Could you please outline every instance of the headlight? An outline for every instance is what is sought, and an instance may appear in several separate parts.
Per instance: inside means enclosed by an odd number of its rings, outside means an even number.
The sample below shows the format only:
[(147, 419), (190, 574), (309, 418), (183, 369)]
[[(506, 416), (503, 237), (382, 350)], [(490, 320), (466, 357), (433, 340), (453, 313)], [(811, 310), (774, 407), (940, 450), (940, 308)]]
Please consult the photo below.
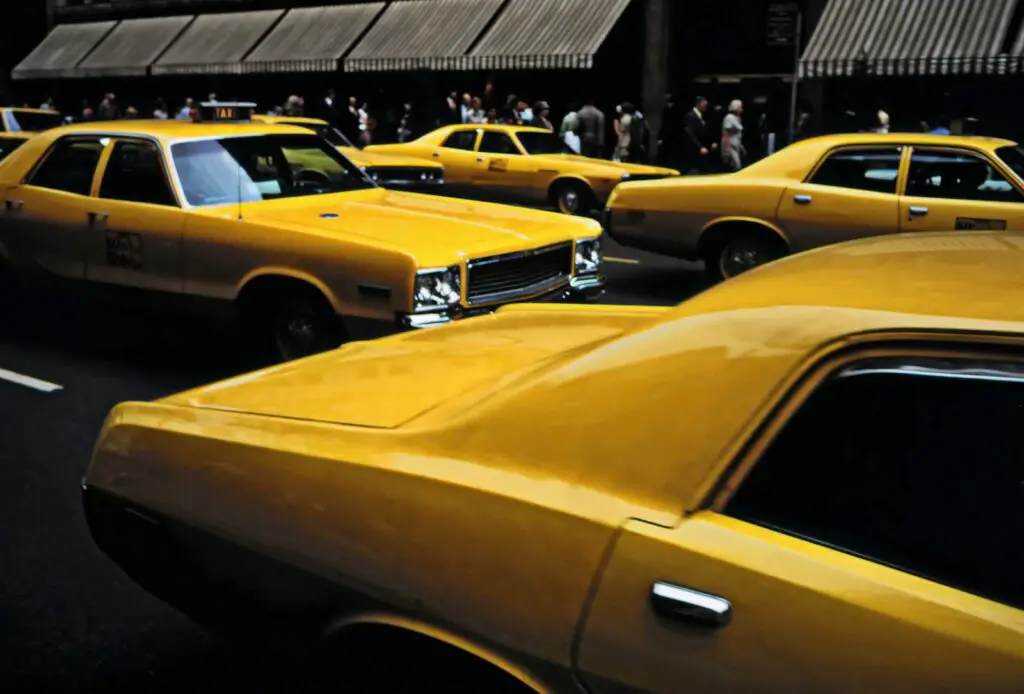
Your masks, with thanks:
[(600, 237), (591, 239), (581, 240), (576, 242), (575, 260), (575, 272), (577, 275), (586, 274), (593, 274), (598, 272), (602, 262)]
[(448, 268), (422, 270), (418, 272), (415, 280), (413, 310), (417, 312), (442, 309), (448, 308), (459, 303), (461, 296), (461, 280), (460, 267), (456, 265)]

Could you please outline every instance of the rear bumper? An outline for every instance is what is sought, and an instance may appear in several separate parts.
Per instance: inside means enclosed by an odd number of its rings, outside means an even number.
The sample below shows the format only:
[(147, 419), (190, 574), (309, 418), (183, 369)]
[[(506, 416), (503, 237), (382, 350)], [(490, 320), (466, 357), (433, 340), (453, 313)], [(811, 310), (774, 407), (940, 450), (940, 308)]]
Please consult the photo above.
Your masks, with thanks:
[[(600, 274), (582, 277), (573, 277), (567, 285), (546, 294), (526, 300), (526, 302), (555, 302), (578, 303), (596, 301), (603, 296), (608, 279)], [(458, 320), (483, 315), (489, 315), (506, 304), (490, 305), (492, 306), (469, 308), (456, 307), (443, 311), (421, 314), (399, 314), (397, 318), (398, 325), (405, 329), (419, 329), (448, 324)]]

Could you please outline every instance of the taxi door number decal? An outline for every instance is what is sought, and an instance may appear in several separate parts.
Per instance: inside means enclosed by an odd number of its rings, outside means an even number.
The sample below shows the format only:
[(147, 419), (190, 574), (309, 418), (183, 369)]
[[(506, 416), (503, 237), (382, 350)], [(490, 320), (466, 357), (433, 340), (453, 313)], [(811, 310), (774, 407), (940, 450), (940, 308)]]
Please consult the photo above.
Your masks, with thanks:
[(1008, 223), (1004, 220), (999, 220), (958, 217), (955, 222), (955, 230), (966, 230), (970, 231), (977, 230), (1006, 230)]
[(137, 270), (141, 270), (143, 266), (141, 235), (125, 232), (106, 232), (106, 255), (108, 264), (114, 267)]
[(491, 159), (489, 163), (488, 170), (491, 171), (507, 171), (508, 167), (508, 159)]

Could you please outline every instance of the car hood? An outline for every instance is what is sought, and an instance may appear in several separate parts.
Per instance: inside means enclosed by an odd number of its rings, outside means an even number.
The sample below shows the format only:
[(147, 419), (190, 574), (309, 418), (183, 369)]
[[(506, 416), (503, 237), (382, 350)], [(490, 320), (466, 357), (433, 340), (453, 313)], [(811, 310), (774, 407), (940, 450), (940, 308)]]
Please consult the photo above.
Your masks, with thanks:
[(388, 167), (398, 167), (405, 168), (410, 167), (432, 169), (443, 169), (443, 164), (414, 157), (379, 153), (347, 147), (337, 147), (338, 151), (342, 153), (358, 166), (379, 168)]
[(163, 401), (170, 404), (364, 427), (397, 428), (436, 408), (472, 401), (522, 379), (553, 360), (566, 359), (631, 330), (650, 324), (669, 309), (638, 307), (537, 305), (509, 307), (493, 315), (466, 320), (446, 327), (426, 329), (368, 342), (356, 342), (334, 351), (179, 394)]
[(535, 155), (530, 158), (542, 162), (549, 162), (556, 165), (571, 162), (613, 169), (617, 171), (640, 175), (661, 175), (670, 176), (679, 175), (678, 171), (672, 169), (641, 164), (618, 162), (596, 159), (580, 155), (564, 154), (553, 154), (549, 155)]
[(247, 221), (332, 236), (362, 238), (384, 247), (412, 254), (422, 266), (441, 266), (465, 259), (530, 249), (573, 239), (600, 235), (601, 229), (596, 221), (517, 207), (373, 188), (368, 190), (249, 203), (243, 205), (243, 216)]

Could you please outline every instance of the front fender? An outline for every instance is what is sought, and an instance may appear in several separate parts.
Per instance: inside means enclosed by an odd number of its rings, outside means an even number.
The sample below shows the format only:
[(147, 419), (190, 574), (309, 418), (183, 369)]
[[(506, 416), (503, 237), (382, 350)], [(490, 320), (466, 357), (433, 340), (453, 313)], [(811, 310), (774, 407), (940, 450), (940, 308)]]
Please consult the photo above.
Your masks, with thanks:
[(317, 288), (329, 302), (336, 313), (342, 313), (342, 305), (338, 298), (330, 288), (313, 275), (300, 270), (286, 267), (261, 267), (250, 272), (242, 278), (236, 286), (233, 298), (237, 300), (245, 286), (252, 281), (261, 277), (281, 277), (293, 279), (305, 282)]

